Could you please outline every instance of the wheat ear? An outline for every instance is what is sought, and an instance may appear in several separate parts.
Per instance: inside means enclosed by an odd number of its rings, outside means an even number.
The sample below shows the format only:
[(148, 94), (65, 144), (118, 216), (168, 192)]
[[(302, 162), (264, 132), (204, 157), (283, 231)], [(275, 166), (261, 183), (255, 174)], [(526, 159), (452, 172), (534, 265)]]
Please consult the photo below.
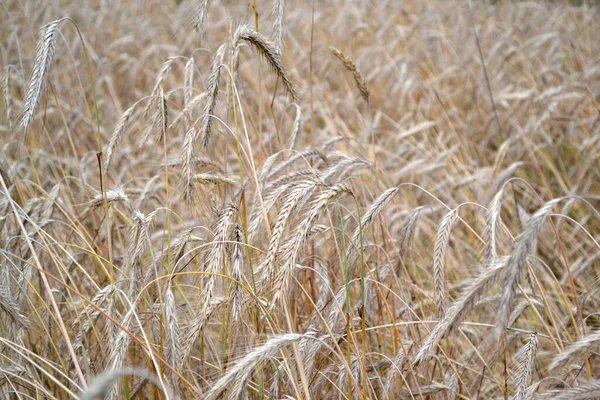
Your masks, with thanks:
[(299, 252), (306, 242), (309, 236), (310, 229), (324, 208), (332, 201), (336, 199), (344, 193), (353, 193), (345, 185), (341, 184), (330, 187), (317, 198), (302, 222), (295, 229), (290, 238), (286, 242), (282, 251), (285, 262), (282, 268), (279, 269), (274, 279), (275, 291), (274, 299), (278, 300), (283, 293), (287, 293), (291, 274), (295, 266), (296, 259)]
[(555, 357), (550, 365), (549, 370), (554, 371), (564, 367), (573, 360), (580, 359), (593, 347), (600, 345), (600, 330), (598, 330), (582, 338), (568, 347), (562, 352)]
[(498, 257), (496, 248), (497, 246), (497, 227), (500, 216), (502, 202), (502, 198), (504, 189), (502, 188), (494, 197), (488, 207), (486, 215), (486, 224), (483, 236), (484, 243), (483, 256), (483, 261), (484, 265), (491, 264)]
[(6, 115), (9, 126), (9, 130), (12, 131), (14, 127), (13, 114), (13, 102), (11, 85), (10, 76), (10, 66), (8, 66), (5, 73), (2, 86), (4, 97), (5, 104), (6, 108)]
[[(206, 92), (207, 100), (201, 117), (202, 121), (201, 131), (202, 133), (202, 147), (206, 148), (210, 139), (213, 115), (216, 107), (219, 88), (220, 73), (225, 51), (225, 45), (221, 45), (215, 54), (212, 64), (211, 73), (209, 77)], [(193, 123), (185, 135), (183, 146), (183, 178), (185, 186), (185, 196), (188, 201), (192, 199), (194, 175), (194, 169), (195, 149), (197, 138), (197, 129)]]
[(242, 247), (244, 242), (242, 229), (239, 224), (236, 223), (233, 230), (233, 236), (232, 241), (234, 242), (233, 246), (232, 256), (231, 254), (233, 268), (232, 269), (232, 277), (236, 282), (232, 282), (230, 299), (231, 297), (231, 311), (233, 320), (236, 321), (240, 318), (243, 306), (242, 301), (242, 288), (240, 284), (242, 282), (243, 272), (243, 256)]
[(535, 397), (535, 399), (551, 400), (592, 400), (600, 398), (600, 380), (593, 380), (572, 388), (555, 390), (543, 394)]
[(206, 17), (208, 5), (208, 0), (199, 0), (195, 15), (194, 26), (193, 24), (194, 28), (197, 32), (201, 32), (203, 28), (203, 24)]
[(212, 247), (206, 262), (206, 267), (205, 271), (207, 276), (202, 280), (206, 282), (203, 286), (202, 301), (204, 311), (208, 308), (211, 300), (216, 279), (215, 274), (224, 271), (225, 256), (227, 247), (226, 242), (230, 236), (230, 229), (236, 209), (230, 206), (223, 212), (218, 221)]
[(46, 84), (50, 68), (54, 57), (57, 34), (59, 23), (63, 20), (56, 20), (45, 26), (41, 31), (40, 37), (37, 47), (37, 51), (32, 74), (29, 85), (23, 109), (21, 121), (21, 127), (26, 130), (31, 122), (34, 114), (38, 106)]
[(228, 370), (226, 374), (219, 379), (206, 394), (205, 399), (208, 400), (216, 399), (229, 387), (233, 384), (229, 398), (237, 398), (234, 394), (239, 394), (245, 385), (250, 374), (259, 363), (269, 358), (274, 356), (285, 347), (301, 339), (305, 335), (293, 333), (289, 333), (284, 335), (274, 337), (270, 339), (263, 345), (253, 350), (236, 363), (233, 367)]
[(283, 29), (283, 21), (285, 4), (285, 0), (273, 0), (273, 19), (274, 17), (273, 35), (274, 39), (273, 39), (275, 47), (278, 53), (282, 56)]
[(418, 353), (413, 363), (416, 366), (430, 358), (432, 353), (443, 337), (447, 335), (449, 331), (453, 329), (464, 320), (472, 307), (478, 300), (497, 279), (503, 272), (509, 259), (502, 258), (494, 264), (481, 272), (479, 276), (475, 278), (465, 290), (459, 299), (451, 306), (443, 320), (441, 320), (428, 337), (425, 343)]
[(536, 333), (531, 334), (527, 343), (522, 349), (518, 355), (519, 362), (516, 389), (516, 394), (513, 400), (526, 400), (530, 383), (535, 365), (538, 342), (538, 337)]
[[(165, 296), (165, 306), (166, 328), (166, 339), (167, 344), (166, 355), (166, 361), (176, 370), (180, 370), (182, 358), (181, 357), (182, 354), (180, 342), (180, 331), (176, 307), (175, 298), (172, 289), (172, 285), (170, 281)], [(172, 374), (171, 379), (174, 383), (176, 375)]]
[(114, 156), (114, 152), (119, 144), (124, 132), (127, 128), (130, 120), (138, 104), (143, 100), (139, 100), (129, 107), (123, 114), (117, 123), (110, 138), (108, 146), (106, 151), (105, 162), (105, 171), (108, 171), (111, 164)]
[(446, 214), (441, 221), (437, 229), (434, 250), (433, 265), (435, 294), (438, 316), (439, 320), (443, 319), (446, 312), (446, 287), (444, 265), (445, 258), (451, 231), (458, 219), (458, 209), (453, 209)]
[(496, 319), (496, 334), (499, 335), (507, 328), (507, 324), (512, 310), (517, 289), (519, 276), (524, 266), (527, 256), (534, 251), (537, 238), (544, 224), (545, 220), (551, 212), (554, 206), (563, 199), (559, 198), (548, 202), (534, 214), (525, 226), (523, 232), (516, 238), (512, 256), (507, 263), (506, 274), (502, 289), (501, 302)]
[(184, 70), (184, 105), (186, 109), (188, 107), (192, 99), (193, 91), (193, 85), (194, 71), (195, 61), (193, 56), (191, 56), (186, 63)]
[(244, 40), (257, 49), (266, 59), (274, 70), (277, 75), (282, 80), (287, 91), (295, 103), (298, 100), (297, 93), (287, 72), (284, 68), (282, 63), (281, 56), (275, 45), (261, 34), (250, 28), (246, 25), (242, 25), (235, 31), (233, 42), (234, 53), (238, 46), (239, 40)]
[(353, 60), (348, 57), (341, 51), (334, 47), (330, 47), (329, 49), (332, 55), (336, 57), (348, 71), (352, 73), (354, 80), (359, 91), (363, 99), (368, 103), (370, 94), (365, 80), (362, 74), (355, 64)]

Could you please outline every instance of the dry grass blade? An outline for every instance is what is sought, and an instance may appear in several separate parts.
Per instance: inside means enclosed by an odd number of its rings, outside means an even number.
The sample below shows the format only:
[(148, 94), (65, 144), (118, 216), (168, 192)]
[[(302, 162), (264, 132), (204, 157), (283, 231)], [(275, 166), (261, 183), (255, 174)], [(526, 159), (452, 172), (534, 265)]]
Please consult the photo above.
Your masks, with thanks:
[(435, 295), (438, 315), (438, 319), (441, 320), (444, 318), (446, 311), (446, 284), (444, 268), (445, 258), (451, 231), (458, 219), (458, 209), (453, 209), (444, 216), (437, 229), (434, 250), (433, 265), (434, 281)]
[[(155, 375), (144, 369), (134, 368), (127, 368), (123, 369), (113, 369), (105, 372), (99, 376), (95, 377), (88, 388), (77, 397), (81, 400), (94, 400), (105, 399), (110, 396), (114, 389), (115, 385), (119, 379), (126, 375), (134, 375), (154, 383), (157, 387), (165, 389), (158, 378)], [(167, 398), (174, 398), (172, 393), (165, 393)]]
[(293, 130), (292, 132), (290, 144), (290, 149), (294, 149), (296, 147), (301, 129), (302, 129), (302, 110), (300, 106), (296, 104), (294, 104), (296, 111)]
[(270, 41), (258, 32), (250, 28), (246, 25), (241, 25), (236, 31), (234, 35), (234, 49), (236, 48), (240, 39), (248, 42), (260, 52), (267, 60), (276, 73), (283, 82), (286, 89), (292, 98), (294, 102), (298, 101), (297, 93), (287, 72), (284, 68), (279, 51)]
[(329, 49), (332, 55), (336, 57), (348, 71), (352, 73), (354, 80), (359, 91), (363, 99), (368, 103), (370, 94), (365, 80), (362, 74), (355, 64), (353, 60), (346, 56), (343, 52), (338, 49), (334, 47), (330, 47)]
[(38, 106), (46, 84), (49, 72), (54, 56), (58, 27), (61, 21), (57, 20), (50, 23), (43, 28), (41, 32), (32, 74), (26, 96), (21, 121), (21, 127), (26, 130), (32, 121), (34, 114)]
[[(246, 385), (246, 381), (253, 370), (259, 363), (269, 358), (274, 356), (287, 346), (302, 339), (305, 335), (293, 333), (289, 333), (284, 335), (274, 337), (270, 339), (263, 345), (254, 349), (240, 360), (232, 367), (228, 370), (226, 374), (219, 379), (206, 394), (205, 399), (208, 400), (217, 399), (229, 387), (233, 393), (240, 393), (242, 388)], [(236, 398), (234, 395), (229, 397)]]

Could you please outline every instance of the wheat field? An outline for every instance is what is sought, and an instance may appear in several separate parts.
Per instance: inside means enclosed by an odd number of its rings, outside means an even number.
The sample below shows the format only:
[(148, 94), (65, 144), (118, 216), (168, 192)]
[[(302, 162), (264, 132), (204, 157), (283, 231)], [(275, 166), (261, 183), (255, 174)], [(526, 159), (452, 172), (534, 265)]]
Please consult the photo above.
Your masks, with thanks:
[(0, 119), (0, 399), (600, 399), (600, 9), (589, 2), (317, 0), (129, 0), (66, 1), (4, 0), (0, 2), (0, 61), (2, 85)]

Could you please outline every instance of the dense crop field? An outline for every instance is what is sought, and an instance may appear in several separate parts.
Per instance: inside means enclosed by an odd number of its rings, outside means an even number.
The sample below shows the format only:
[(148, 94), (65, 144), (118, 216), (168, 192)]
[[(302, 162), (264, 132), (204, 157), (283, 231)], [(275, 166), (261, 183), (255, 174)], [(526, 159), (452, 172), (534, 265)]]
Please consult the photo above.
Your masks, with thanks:
[(129, 0), (66, 1), (2, 0), (0, 4), (0, 250), (0, 398), (11, 399), (509, 399), (600, 399), (600, 12), (598, 6), (565, 2), (325, 0)]

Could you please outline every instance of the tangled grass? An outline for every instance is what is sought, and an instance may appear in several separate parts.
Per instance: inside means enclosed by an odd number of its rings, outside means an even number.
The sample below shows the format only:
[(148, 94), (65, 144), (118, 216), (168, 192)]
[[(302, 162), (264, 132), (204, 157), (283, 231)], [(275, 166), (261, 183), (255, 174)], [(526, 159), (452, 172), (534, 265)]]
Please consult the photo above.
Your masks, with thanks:
[(3, 88), (0, 114), (0, 398), (126, 398), (471, 399), (596, 398), (600, 393), (599, 261), (600, 257), (600, 23), (598, 7), (556, 2), (362, 1), (153, 1), (51, 2), (10, 0), (0, 2), (0, 58)]

